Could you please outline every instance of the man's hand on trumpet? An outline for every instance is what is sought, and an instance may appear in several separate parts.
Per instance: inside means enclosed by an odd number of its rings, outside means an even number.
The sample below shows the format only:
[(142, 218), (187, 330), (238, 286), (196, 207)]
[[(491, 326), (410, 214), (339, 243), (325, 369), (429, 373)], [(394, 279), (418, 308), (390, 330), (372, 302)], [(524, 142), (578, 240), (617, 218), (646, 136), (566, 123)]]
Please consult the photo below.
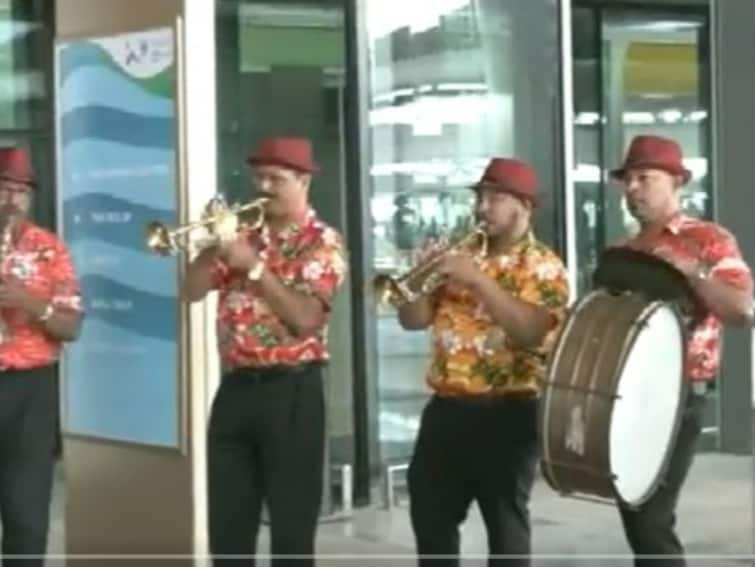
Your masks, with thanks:
[(231, 268), (243, 272), (247, 272), (257, 266), (262, 260), (258, 251), (255, 247), (250, 244), (246, 237), (242, 235), (229, 242), (221, 244), (219, 252), (219, 256), (223, 262)]
[(438, 255), (448, 247), (449, 243), (448, 239), (444, 236), (439, 238), (428, 238), (423, 241), (421, 245), (412, 252), (412, 262), (414, 266), (423, 264), (429, 261), (434, 257)]
[(474, 258), (466, 254), (454, 253), (449, 253), (439, 260), (438, 271), (446, 277), (451, 282), (468, 288), (476, 286), (485, 275), (481, 270)]

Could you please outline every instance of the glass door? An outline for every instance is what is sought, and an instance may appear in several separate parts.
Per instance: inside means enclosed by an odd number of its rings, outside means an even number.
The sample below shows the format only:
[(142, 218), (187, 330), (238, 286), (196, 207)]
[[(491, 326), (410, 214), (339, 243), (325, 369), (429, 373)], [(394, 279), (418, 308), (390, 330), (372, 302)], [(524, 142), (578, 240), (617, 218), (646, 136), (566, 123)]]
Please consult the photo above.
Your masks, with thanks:
[[(345, 235), (346, 225), (344, 170), (344, 116), (345, 62), (344, 9), (342, 0), (299, 2), (295, 3), (285, 0), (256, 1), (250, 0), (217, 0), (218, 165), (220, 189), (230, 202), (245, 202), (251, 198), (249, 172), (244, 160), (251, 149), (265, 136), (306, 136), (312, 141), (315, 157), (322, 170), (313, 180), (311, 195), (312, 205), (322, 219)], [(333, 470), (342, 471), (353, 462), (354, 430), (352, 400), (352, 353), (350, 283), (348, 278), (333, 302), (329, 336), (331, 359), (325, 371), (328, 459)], [(322, 513), (330, 513), (330, 502), (326, 497)], [(334, 476), (333, 483), (348, 482), (341, 476)], [(331, 471), (326, 469), (326, 485)]]
[[(708, 174), (711, 155), (709, 30), (708, 10), (704, 5), (680, 6), (673, 9), (653, 7), (617, 7), (616, 2), (597, 2), (576, 1), (572, 12), (574, 84), (575, 196), (575, 220), (579, 294), (586, 292), (598, 257), (606, 245), (636, 230), (635, 222), (628, 212), (618, 187), (609, 179), (608, 171), (620, 164), (631, 138), (640, 134), (654, 134), (674, 138), (682, 147), (685, 166), (693, 172), (692, 180), (683, 190), (682, 202), (685, 214), (710, 219), (713, 214), (711, 178)], [(712, 396), (705, 430), (707, 447), (718, 446), (719, 405), (717, 396)]]

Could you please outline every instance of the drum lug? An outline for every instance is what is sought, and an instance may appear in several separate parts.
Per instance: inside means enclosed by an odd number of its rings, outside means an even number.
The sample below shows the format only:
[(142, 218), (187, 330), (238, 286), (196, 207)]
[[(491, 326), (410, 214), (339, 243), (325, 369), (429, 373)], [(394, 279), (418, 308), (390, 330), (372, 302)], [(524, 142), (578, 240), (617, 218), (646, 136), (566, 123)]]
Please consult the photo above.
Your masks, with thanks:
[(553, 381), (547, 380), (542, 382), (544, 384), (559, 390), (563, 390), (574, 391), (593, 395), (597, 397), (612, 400), (622, 399), (620, 395), (613, 393), (609, 393), (594, 389), (581, 386), (563, 384)]
[(574, 499), (613, 507), (616, 506), (616, 499), (601, 498), (579, 494), (565, 494), (561, 493), (561, 496)]

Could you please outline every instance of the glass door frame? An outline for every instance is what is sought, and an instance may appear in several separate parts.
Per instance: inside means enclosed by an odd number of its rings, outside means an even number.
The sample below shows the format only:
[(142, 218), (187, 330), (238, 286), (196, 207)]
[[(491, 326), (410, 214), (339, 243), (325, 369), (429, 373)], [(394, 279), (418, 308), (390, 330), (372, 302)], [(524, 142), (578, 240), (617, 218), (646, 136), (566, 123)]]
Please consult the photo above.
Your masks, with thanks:
[[(603, 39), (604, 24), (606, 15), (627, 12), (647, 14), (650, 20), (655, 13), (660, 17), (667, 17), (671, 14), (682, 18), (692, 16), (701, 20), (706, 33), (701, 33), (698, 40), (700, 88), (699, 95), (701, 106), (707, 109), (708, 117), (705, 127), (703, 154), (708, 159), (708, 198), (704, 218), (715, 219), (717, 215), (717, 205), (715, 179), (713, 175), (716, 163), (714, 136), (715, 135), (713, 87), (713, 62), (711, 56), (713, 26), (710, 3), (706, 0), (673, 0), (662, 3), (619, 0), (562, 0), (562, 5), (569, 4), (570, 13), (567, 21), (562, 22), (565, 33), (573, 33), (572, 8), (588, 9), (594, 12), (595, 18), (591, 33), (597, 60), (597, 84), (601, 94), (597, 99), (599, 117), (605, 120), (606, 111), (604, 50)], [(597, 222), (595, 232), (595, 248), (598, 253), (607, 245), (604, 218), (607, 193), (610, 189), (603, 171), (613, 165), (616, 156), (607, 156), (606, 123), (598, 131), (598, 156), (601, 175), (598, 184)], [(578, 254), (576, 227), (576, 190), (574, 176), (576, 163), (567, 164), (566, 183), (567, 209), (571, 222), (567, 223), (567, 242), (569, 246), (569, 268), (575, 287), (582, 260)], [(575, 162), (577, 158), (574, 142), (576, 127), (576, 108), (574, 98), (573, 81), (564, 81), (565, 99), (571, 99), (564, 115), (571, 118), (564, 124), (565, 138), (570, 140), (572, 145), (565, 157)], [(716, 450), (721, 449), (721, 434), (722, 412), (720, 394), (711, 399), (715, 426), (703, 428), (703, 436), (711, 439), (707, 446)], [(569, 59), (568, 65), (571, 73), (574, 56), (572, 43), (564, 44), (563, 59)]]

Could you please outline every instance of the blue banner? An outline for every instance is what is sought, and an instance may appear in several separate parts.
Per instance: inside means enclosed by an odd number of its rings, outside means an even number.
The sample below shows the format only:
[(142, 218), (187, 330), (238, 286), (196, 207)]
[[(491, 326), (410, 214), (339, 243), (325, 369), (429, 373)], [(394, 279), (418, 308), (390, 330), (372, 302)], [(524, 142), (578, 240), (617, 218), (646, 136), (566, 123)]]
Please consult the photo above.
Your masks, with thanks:
[(179, 447), (180, 314), (177, 299), (177, 259), (155, 256), (145, 248), (144, 227), (149, 220), (177, 223), (175, 64), (173, 31), (169, 28), (102, 38), (71, 40), (57, 47), (58, 185), (63, 237), (70, 248), (81, 283), (86, 313), (80, 339), (68, 347), (62, 361), (64, 381), (64, 432), (112, 440), (169, 447)]

